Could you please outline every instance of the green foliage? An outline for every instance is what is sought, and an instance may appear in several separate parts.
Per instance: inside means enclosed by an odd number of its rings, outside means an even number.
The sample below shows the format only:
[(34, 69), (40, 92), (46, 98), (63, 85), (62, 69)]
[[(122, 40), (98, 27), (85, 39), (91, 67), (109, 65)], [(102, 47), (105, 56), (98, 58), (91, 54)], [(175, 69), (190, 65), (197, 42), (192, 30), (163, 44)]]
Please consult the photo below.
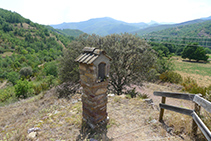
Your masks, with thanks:
[(40, 83), (38, 84), (32, 86), (32, 87), (34, 91), (34, 94), (37, 95), (41, 93), (42, 91), (42, 87)]
[(134, 35), (125, 33), (126, 34), (114, 34), (103, 37), (100, 37), (96, 35), (89, 35), (85, 34), (81, 36), (75, 41), (73, 41), (70, 45), (71, 48), (64, 54), (64, 58), (62, 58), (61, 63), (60, 77), (62, 82), (66, 82), (64, 80), (76, 82), (79, 80), (78, 64), (73, 61), (79, 55), (82, 48), (88, 46), (93, 47), (97, 47), (103, 49), (112, 59), (110, 73), (110, 84), (113, 88), (112, 90), (119, 95), (122, 94), (124, 88), (132, 83), (136, 83), (140, 84), (143, 80), (147, 80), (147, 75), (149, 71), (155, 63), (156, 57), (154, 53), (146, 42), (146, 41), (142, 40)]
[(25, 79), (26, 80), (21, 80), (17, 81), (17, 84), (15, 86), (15, 94), (17, 98), (24, 98), (24, 99), (28, 97), (32, 92), (32, 84), (30, 83)]
[(183, 59), (188, 58), (189, 60), (193, 59), (198, 61), (197, 62), (200, 60), (207, 61), (207, 59), (210, 57), (206, 56), (206, 52), (204, 48), (203, 47), (199, 47), (198, 44), (199, 43), (190, 43), (192, 44), (188, 44), (184, 49), (182, 53), (182, 58), (185, 58)]
[(37, 95), (41, 93), (43, 91), (47, 90), (55, 85), (55, 81), (54, 83), (55, 79), (55, 77), (51, 75), (50, 75), (45, 78), (45, 79), (34, 84), (33, 85), (32, 87), (34, 91), (34, 94)]
[(146, 99), (149, 98), (149, 95), (145, 93), (142, 94), (140, 93), (139, 92), (138, 97), (142, 99)]
[(163, 56), (168, 57), (170, 54), (169, 48), (168, 48), (161, 43), (160, 44), (151, 42), (152, 43), (150, 43), (152, 47), (155, 51), (159, 53), (160, 56)]
[(183, 82), (182, 85), (184, 86), (183, 90), (193, 94), (202, 94), (203, 97), (208, 100), (211, 101), (211, 85), (207, 87), (199, 86), (195, 80), (189, 77), (186, 77)]
[(49, 75), (53, 75), (55, 77), (59, 76), (58, 75), (58, 70), (56, 62), (48, 62), (50, 63), (46, 63), (44, 66), (44, 70), (47, 76)]
[(126, 97), (129, 98), (133, 98), (138, 97), (142, 99), (146, 99), (150, 97), (146, 94), (144, 92), (143, 94), (136, 92), (136, 88), (132, 88), (134, 89), (128, 90), (126, 92)]
[(127, 91), (126, 94), (127, 95), (128, 95), (132, 98), (136, 97), (138, 94), (138, 92), (136, 92), (136, 88), (134, 88), (132, 89)]
[(6, 101), (15, 94), (14, 91), (14, 87), (7, 87), (3, 89), (0, 89), (0, 102), (5, 102)]
[(21, 77), (27, 78), (28, 77), (32, 75), (32, 68), (30, 67), (23, 67), (19, 72)]
[(183, 80), (181, 75), (175, 72), (171, 71), (167, 71), (167, 72), (162, 73), (159, 77), (162, 82), (167, 82), (174, 83), (178, 84), (182, 82)]
[(168, 58), (166, 57), (160, 56), (160, 54), (156, 61), (155, 68), (158, 73), (161, 74), (168, 71), (172, 71), (174, 66), (173, 65), (172, 60), (169, 56)]
[[(190, 22), (179, 24), (171, 25), (167, 25), (163, 26), (163, 25), (155, 27), (154, 28), (154, 29), (150, 31), (154, 31), (153, 30), (156, 32), (151, 32), (150, 34), (146, 35), (145, 34), (146, 38), (151, 38), (151, 41), (156, 42), (165, 42), (169, 44), (175, 44), (176, 46), (184, 44), (188, 44), (193, 42), (197, 42), (202, 46), (211, 46), (210, 40), (209, 36), (211, 32), (211, 22), (210, 20), (206, 21), (202, 21), (202, 20), (200, 21), (196, 21), (197, 23)], [(160, 31), (156, 31), (156, 27), (157, 29), (161, 26)]]
[(16, 83), (19, 79), (19, 74), (16, 72), (13, 71), (7, 74), (7, 76), (8, 81), (10, 81), (14, 86)]
[(203, 87), (199, 86), (195, 80), (189, 77), (185, 78), (182, 84), (184, 86), (183, 90), (189, 92), (189, 93), (198, 94), (202, 94), (204, 97), (206, 94), (206, 87)]
[[(58, 57), (62, 55), (62, 51), (64, 47), (64, 42), (66, 46), (72, 41), (69, 38), (50, 31), (42, 25), (37, 24), (33, 23), (29, 20), (24, 18), (17, 13), (1, 9), (0, 10), (0, 78), (7, 79), (7, 73), (14, 71), (19, 72), (22, 68), (27, 67), (31, 67), (34, 72), (38, 70), (38, 66), (46, 62), (52, 61), (58, 59)], [(53, 75), (57, 75), (56, 73)], [(24, 76), (26, 75), (21, 75)]]
[(209, 48), (204, 48), (204, 49), (206, 53), (207, 54), (211, 54), (211, 49)]

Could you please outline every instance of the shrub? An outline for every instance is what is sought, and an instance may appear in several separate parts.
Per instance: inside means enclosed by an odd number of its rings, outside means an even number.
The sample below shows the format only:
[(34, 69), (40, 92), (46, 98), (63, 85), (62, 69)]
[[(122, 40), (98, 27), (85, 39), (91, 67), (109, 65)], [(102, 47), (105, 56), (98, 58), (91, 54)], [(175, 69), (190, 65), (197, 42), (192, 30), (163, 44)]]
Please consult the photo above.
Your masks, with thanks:
[(76, 84), (72, 82), (65, 82), (60, 85), (56, 87), (56, 92), (57, 90), (56, 96), (59, 98), (68, 98), (68, 99), (72, 97), (80, 87), (80, 84)]
[(48, 86), (49, 87), (53, 86), (54, 83), (53, 82), (54, 78), (55, 79), (53, 75), (51, 75), (47, 76), (44, 80), (44, 81)]
[(17, 98), (24, 98), (24, 99), (28, 97), (31, 92), (32, 94), (32, 87), (31, 83), (30, 83), (26, 80), (19, 80), (15, 86), (15, 94)]
[(23, 67), (19, 72), (22, 78), (23, 77), (25, 78), (32, 75), (32, 68), (30, 67)]
[(136, 97), (138, 94), (138, 92), (136, 92), (136, 88), (131, 89), (133, 90), (128, 90), (126, 93), (126, 95), (128, 95), (132, 98)]
[(197, 82), (193, 79), (189, 77), (186, 77), (183, 82), (182, 85), (184, 86), (183, 90), (188, 92), (191, 93), (195, 94), (199, 94), (199, 93), (203, 95), (204, 98), (206, 95), (207, 88), (205, 87), (198, 86)]
[(55, 77), (59, 76), (58, 75), (58, 71), (57, 64), (54, 62), (49, 62), (51, 63), (47, 63), (43, 66), (45, 67), (44, 70), (47, 76), (49, 75), (53, 75)]
[(36, 84), (38, 85), (33, 85), (34, 93), (36, 95), (38, 95), (40, 92), (41, 94), (42, 88), (41, 84)]
[(149, 98), (149, 95), (144, 93), (143, 94), (139, 93), (138, 96), (138, 97), (142, 99), (146, 99)]
[(13, 96), (14, 92), (14, 87), (6, 87), (8, 88), (0, 89), (0, 102), (4, 102), (9, 99), (9, 98)]
[(172, 71), (168, 71), (163, 73), (159, 76), (159, 77), (162, 82), (166, 82), (175, 83), (177, 84), (182, 82), (182, 76), (178, 73)]
[(8, 81), (9, 81), (14, 85), (15, 85), (19, 78), (19, 74), (18, 73), (13, 71), (13, 72), (8, 73), (7, 76)]

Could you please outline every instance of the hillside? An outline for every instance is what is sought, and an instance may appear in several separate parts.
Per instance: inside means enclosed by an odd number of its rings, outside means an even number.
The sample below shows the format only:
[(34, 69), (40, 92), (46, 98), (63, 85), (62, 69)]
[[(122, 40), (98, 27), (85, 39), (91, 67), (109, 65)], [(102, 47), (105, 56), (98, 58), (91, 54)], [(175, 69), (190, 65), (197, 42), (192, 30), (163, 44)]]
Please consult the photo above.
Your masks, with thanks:
[(166, 31), (170, 29), (171, 28), (181, 27), (190, 25), (195, 24), (199, 25), (200, 27), (200, 24), (206, 21), (207, 21), (211, 20), (210, 17), (205, 18), (197, 19), (181, 23), (175, 24), (167, 24), (152, 26), (132, 32), (135, 34), (135, 33), (139, 36), (140, 36), (151, 33), (158, 32), (159, 35), (161, 33), (158, 31), (164, 31), (162, 30)]
[(199, 20), (201, 21), (195, 22), (197, 23), (192, 23), (178, 24), (177, 26), (163, 30), (155, 32), (151, 32), (151, 34), (155, 35), (172, 36), (181, 36), (185, 37), (183, 36), (194, 37), (211, 37), (211, 20), (203, 21)]
[(83, 31), (76, 29), (54, 29), (54, 28), (50, 26), (46, 26), (47, 30), (48, 28), (49, 30), (62, 35), (66, 36), (70, 36), (75, 38), (79, 36), (84, 33)]
[[(73, 141), (76, 140), (83, 135), (87, 138), (88, 131), (81, 131), (82, 105), (80, 94), (75, 95), (71, 100), (55, 98), (55, 89), (51, 89), (51, 90), (29, 99), (23, 100), (17, 103), (2, 107), (0, 107), (0, 129), (0, 139), (13, 140), (25, 140), (29, 139), (36, 140), (69, 140)], [(122, 96), (113, 96), (108, 98), (107, 110), (109, 118), (109, 122), (107, 126), (107, 134), (103, 137), (109, 140), (117, 141), (122, 140), (122, 141), (139, 140), (168, 140), (172, 141), (176, 140), (179, 141), (184, 139), (188, 141), (191, 140), (188, 135), (191, 129), (191, 117), (173, 112), (165, 111), (166, 118), (164, 119), (166, 124), (158, 123), (159, 111), (139, 98), (128, 99)], [(173, 87), (156, 85), (157, 84), (147, 84), (141, 88), (140, 92), (147, 92), (147, 94), (152, 95), (152, 90), (159, 90), (163, 89), (168, 90), (175, 90)], [(31, 138), (27, 132), (32, 128), (38, 128), (39, 130), (35, 132), (36, 136)], [(178, 100), (176, 104), (187, 106), (192, 106), (189, 102)], [(96, 134), (90, 137), (92, 138), (96, 138)], [(160, 99), (156, 97), (155, 99), (160, 102)], [(167, 102), (173, 102), (169, 98)], [(156, 107), (159, 105), (155, 102)], [(181, 124), (179, 121), (182, 119)]]
[(64, 23), (56, 25), (50, 25), (54, 28), (59, 29), (78, 29), (86, 33), (90, 34), (94, 33), (103, 36), (114, 33), (119, 33), (130, 32), (138, 30), (145, 27), (149, 26), (148, 24), (144, 23), (128, 23), (121, 21), (116, 20), (108, 17), (103, 17), (105, 18), (101, 18), (91, 19), (87, 21), (80, 22)]
[(210, 17), (198, 19), (193, 20), (175, 24), (171, 23), (168, 24), (164, 23), (158, 23), (154, 21), (152, 21), (148, 23), (141, 22), (139, 23), (129, 23), (121, 21), (116, 20), (108, 17), (103, 17), (105, 18), (99, 18), (91, 19), (87, 21), (80, 22), (76, 22), (64, 23), (56, 25), (49, 25), (56, 29), (78, 29), (86, 33), (90, 34), (94, 33), (103, 36), (115, 33), (122, 33), (126, 32), (134, 34), (136, 34), (139, 36), (140, 36), (154, 32), (155, 32), (171, 28), (177, 28), (175, 27), (190, 25), (198, 23), (198, 24), (211, 20), (211, 18)]
[[(150, 33), (143, 36), (142, 37), (150, 41), (158, 43), (158, 44), (162, 42), (165, 43), (169, 44), (173, 44), (176, 46), (185, 46), (189, 43), (196, 42), (201, 46), (211, 48), (211, 20), (199, 20), (195, 23), (191, 23), (180, 24), (177, 26), (171, 25), (175, 27), (173, 27), (155, 32), (155, 31)], [(158, 28), (156, 27), (155, 27), (156, 29)]]
[(15, 74), (20, 71), (24, 67), (31, 67), (34, 74), (38, 73), (38, 65), (55, 60), (61, 55), (63, 54), (62, 52), (64, 45), (67, 45), (70, 41), (69, 39), (61, 35), (54, 32), (50, 31), (42, 25), (37, 24), (32, 22), (28, 19), (26, 19), (17, 13), (1, 9), (0, 8), (0, 67), (0, 80), (4, 79), (8, 79), (8, 74)]

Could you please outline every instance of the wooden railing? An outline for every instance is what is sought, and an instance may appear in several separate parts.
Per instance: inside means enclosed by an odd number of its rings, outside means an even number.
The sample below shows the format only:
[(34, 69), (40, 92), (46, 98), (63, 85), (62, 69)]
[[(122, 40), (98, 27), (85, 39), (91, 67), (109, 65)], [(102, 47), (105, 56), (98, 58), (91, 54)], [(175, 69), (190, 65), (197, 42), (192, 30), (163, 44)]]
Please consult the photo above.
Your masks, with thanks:
[[(156, 92), (155, 90), (154, 95), (157, 96), (162, 96), (162, 99), (160, 104), (159, 105), (161, 109), (160, 110), (159, 122), (163, 121), (164, 109), (170, 110), (176, 112), (191, 116), (193, 119), (192, 132), (195, 136), (197, 132), (197, 130), (198, 126), (208, 141), (211, 141), (211, 133), (210, 131), (199, 117), (200, 109), (202, 106), (207, 112), (211, 113), (211, 102), (199, 96), (201, 95), (197, 94), (187, 94), (181, 93), (163, 92)], [(181, 99), (192, 101), (195, 103), (195, 108), (194, 110), (177, 107), (170, 105), (165, 104), (166, 98), (167, 97)]]

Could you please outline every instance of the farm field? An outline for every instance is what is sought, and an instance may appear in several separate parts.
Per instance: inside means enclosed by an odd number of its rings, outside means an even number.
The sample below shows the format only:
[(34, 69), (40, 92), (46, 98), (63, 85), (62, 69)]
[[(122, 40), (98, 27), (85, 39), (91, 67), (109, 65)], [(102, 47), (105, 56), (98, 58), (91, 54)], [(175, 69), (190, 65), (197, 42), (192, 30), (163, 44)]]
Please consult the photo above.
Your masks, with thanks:
[(211, 64), (210, 62), (206, 63), (189, 62), (188, 60), (185, 60), (178, 56), (173, 58), (175, 60), (173, 60), (175, 71), (182, 75), (183, 78), (187, 77), (191, 77), (192, 78), (201, 86), (207, 86), (211, 85)]

